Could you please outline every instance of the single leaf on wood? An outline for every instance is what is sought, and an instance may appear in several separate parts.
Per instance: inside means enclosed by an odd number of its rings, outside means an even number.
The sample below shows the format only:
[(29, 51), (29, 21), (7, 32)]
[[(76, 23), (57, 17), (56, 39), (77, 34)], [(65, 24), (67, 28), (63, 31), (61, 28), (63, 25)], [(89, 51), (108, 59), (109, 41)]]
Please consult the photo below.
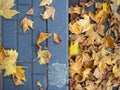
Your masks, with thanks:
[(47, 50), (43, 50), (39, 49), (37, 53), (38, 54), (38, 58), (40, 58), (39, 63), (42, 64), (47, 64), (49, 61), (51, 57), (51, 53)]
[(54, 33), (53, 34), (53, 40), (57, 43), (61, 43), (62, 40), (61, 39), (58, 34)]
[(33, 29), (33, 21), (27, 18), (23, 18), (21, 22), (20, 23), (21, 27), (22, 27), (24, 32), (25, 32), (31, 28)]
[(40, 14), (40, 17), (41, 15), (43, 19), (47, 19), (52, 18), (50, 19), (54, 20), (55, 8), (50, 6), (45, 6), (45, 10), (43, 14)]
[(38, 80), (36, 84), (38, 86), (39, 90), (43, 90), (43, 89), (41, 84)]
[(14, 84), (16, 85), (20, 85), (24, 84), (23, 81), (26, 81), (25, 73), (26, 72), (22, 69), (26, 67), (23, 66), (16, 66), (16, 71), (13, 75), (12, 73)]
[(48, 33), (41, 32), (38, 37), (37, 44), (38, 47), (40, 47), (39, 43), (40, 44), (52, 35)]
[(28, 10), (25, 14), (29, 15), (33, 15), (34, 13), (34, 9), (32, 8)]
[(43, 6), (50, 5), (52, 2), (52, 0), (42, 0), (39, 5), (39, 6)]
[(19, 12), (15, 10), (11, 10), (11, 9), (15, 4), (14, 5), (14, 0), (0, 0), (0, 16), (2, 16), (8, 19), (10, 19), (15, 15), (19, 13)]

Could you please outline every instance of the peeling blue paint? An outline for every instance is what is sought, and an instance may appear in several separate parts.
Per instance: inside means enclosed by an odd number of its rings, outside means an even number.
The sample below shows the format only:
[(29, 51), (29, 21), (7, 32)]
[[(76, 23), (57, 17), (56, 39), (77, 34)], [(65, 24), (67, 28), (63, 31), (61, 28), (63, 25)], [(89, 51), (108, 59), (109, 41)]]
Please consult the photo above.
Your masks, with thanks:
[(66, 64), (54, 63), (53, 64), (48, 66), (49, 70), (48, 71), (48, 82), (50, 86), (54, 86), (61, 87), (65, 86), (68, 82), (68, 66)]

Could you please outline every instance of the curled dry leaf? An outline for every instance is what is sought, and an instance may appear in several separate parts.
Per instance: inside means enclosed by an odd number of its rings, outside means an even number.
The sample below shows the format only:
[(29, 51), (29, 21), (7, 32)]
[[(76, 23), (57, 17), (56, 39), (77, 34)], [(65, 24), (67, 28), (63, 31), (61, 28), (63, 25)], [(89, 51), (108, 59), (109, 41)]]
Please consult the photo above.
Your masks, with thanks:
[(24, 32), (25, 32), (31, 28), (33, 29), (33, 21), (25, 17), (25, 18), (22, 19), (20, 23), (21, 27), (22, 27)]
[(52, 35), (48, 33), (41, 32), (39, 35), (38, 39), (37, 40), (37, 46), (40, 47), (41, 47), (40, 44)]
[(39, 5), (39, 6), (43, 6), (50, 5), (52, 2), (52, 0), (42, 0)]
[(34, 13), (34, 9), (32, 8), (28, 10), (25, 14), (29, 15), (33, 15)]
[(16, 71), (13, 75), (12, 73), (13, 80), (15, 85), (23, 85), (24, 84), (23, 81), (26, 81), (25, 73), (26, 72), (22, 69), (26, 67), (23, 66), (16, 66)]
[(43, 89), (41, 84), (38, 80), (36, 84), (39, 88), (39, 90), (43, 90)]
[(62, 40), (61, 39), (58, 34), (54, 33), (53, 34), (53, 40), (57, 43), (61, 43)]
[(45, 12), (42, 14), (39, 15), (42, 16), (43, 19), (47, 19), (52, 18), (50, 19), (54, 20), (55, 8), (54, 7), (46, 6), (45, 7)]
[(39, 49), (37, 53), (38, 54), (38, 58), (40, 58), (39, 63), (42, 64), (47, 64), (49, 61), (51, 57), (51, 53), (47, 50), (43, 50)]
[(90, 28), (90, 19), (88, 15), (84, 15), (83, 18), (84, 19), (80, 19), (74, 23), (69, 23), (69, 29), (71, 32), (72, 33), (76, 34), (80, 34), (84, 32), (89, 30)]
[(0, 0), (0, 16), (3, 16), (5, 18), (10, 19), (15, 15), (19, 13), (19, 12), (15, 10), (11, 10), (11, 9), (15, 4), (14, 5), (14, 0)]

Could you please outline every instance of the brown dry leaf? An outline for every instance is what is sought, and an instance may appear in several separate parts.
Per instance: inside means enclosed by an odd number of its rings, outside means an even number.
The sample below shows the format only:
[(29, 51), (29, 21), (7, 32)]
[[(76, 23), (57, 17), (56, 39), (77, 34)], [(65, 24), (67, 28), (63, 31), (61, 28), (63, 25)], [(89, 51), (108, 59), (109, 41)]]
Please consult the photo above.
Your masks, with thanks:
[(34, 9), (32, 8), (28, 10), (25, 14), (29, 15), (33, 15), (34, 13)]
[(37, 46), (40, 47), (41, 47), (40, 44), (51, 36), (51, 34), (47, 33), (41, 32), (39, 35), (37, 42)]
[(39, 6), (43, 6), (50, 5), (52, 2), (52, 0), (42, 0), (39, 5)]
[(71, 32), (72, 33), (76, 34), (80, 34), (84, 32), (89, 30), (91, 28), (90, 24), (90, 20), (89, 16), (85, 15), (84, 14), (83, 19), (80, 19), (74, 23), (69, 23), (69, 29)]
[(69, 13), (72, 14), (74, 13), (79, 14), (81, 13), (81, 7), (77, 6), (73, 7), (71, 6), (69, 9)]
[(16, 66), (16, 71), (13, 75), (12, 73), (13, 80), (15, 85), (22, 85), (25, 84), (21, 81), (26, 81), (25, 73), (26, 72), (22, 69), (26, 67), (23, 66)]
[(36, 84), (39, 88), (39, 90), (43, 90), (43, 89), (41, 84), (38, 80)]
[(85, 41), (87, 45), (90, 45), (96, 43), (98, 44), (101, 43), (101, 39), (100, 35), (91, 28), (92, 29), (86, 32), (86, 36), (88, 36), (88, 37)]
[(112, 72), (113, 72), (115, 77), (119, 77), (120, 75), (120, 69), (117, 65), (116, 63), (113, 67)]
[(57, 43), (61, 43), (62, 41), (58, 34), (54, 33), (53, 34), (53, 40)]
[(51, 18), (52, 20), (56, 19), (54, 17), (55, 12), (55, 8), (50, 6), (45, 6), (45, 12), (42, 14), (39, 15), (42, 16), (43, 19), (47, 19)]
[(33, 29), (33, 21), (25, 17), (25, 18), (22, 19), (20, 23), (21, 27), (22, 27), (24, 32), (25, 32), (31, 28)]
[(3, 47), (2, 46), (1, 44), (0, 47), (0, 64), (3, 64), (5, 59), (6, 59), (7, 56)]
[(19, 12), (15, 10), (11, 10), (11, 9), (15, 4), (14, 5), (14, 0), (0, 0), (0, 16), (3, 16), (5, 18), (10, 19), (15, 15), (19, 13)]
[(94, 71), (93, 76), (94, 76), (98, 79), (102, 79), (102, 74), (97, 67)]
[(110, 36), (106, 36), (103, 41), (103, 42), (106, 47), (113, 48), (114, 46), (114, 41), (112, 37)]
[(17, 51), (15, 50), (11, 50), (13, 49), (9, 50), (5, 50), (7, 57), (5, 58), (5, 62), (4, 63), (0, 65), (0, 69), (4, 69), (5, 70), (4, 75), (4, 76), (8, 76), (16, 72), (16, 62), (18, 55)]
[(107, 66), (105, 62), (102, 60), (101, 60), (98, 65), (98, 68), (100, 72), (104, 72)]
[(47, 50), (43, 50), (39, 49), (37, 53), (38, 57), (39, 59), (40, 57), (39, 63), (42, 64), (47, 64), (49, 61), (51, 57), (51, 53)]

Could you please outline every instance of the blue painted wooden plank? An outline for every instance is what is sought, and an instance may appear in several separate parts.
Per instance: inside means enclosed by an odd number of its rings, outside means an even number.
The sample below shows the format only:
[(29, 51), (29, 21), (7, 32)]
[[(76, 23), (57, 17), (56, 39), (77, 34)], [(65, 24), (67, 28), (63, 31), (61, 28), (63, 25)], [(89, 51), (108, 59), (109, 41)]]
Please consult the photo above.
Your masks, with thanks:
[(2, 30), (3, 42), (3, 46), (6, 48), (17, 49), (17, 38), (16, 40), (17, 36), (17, 29), (16, 31), (17, 26), (17, 22), (15, 21), (4, 20), (3, 22), (2, 20)]
[[(31, 63), (20, 63), (17, 65), (22, 65), (27, 67), (25, 70), (26, 80), (24, 84), (24, 85), (19, 86), (18, 89), (19, 90), (32, 90), (32, 76), (31, 78), (32, 74), (32, 67)], [(9, 89), (12, 90), (16, 90), (14, 89)]]
[[(44, 90), (46, 90), (46, 75), (33, 75), (33, 90), (39, 90), (37, 85), (36, 84), (37, 81), (41, 81), (39, 82), (41, 83)], [(52, 90), (52, 89), (51, 88), (51, 90)]]
[(48, 22), (48, 32), (52, 33), (56, 33), (61, 37), (62, 41), (60, 44), (57, 44), (53, 41), (52, 36), (48, 41), (48, 48), (51, 52), (52, 53), (52, 57), (50, 63), (66, 63), (67, 65), (68, 61), (68, 0), (62, 0), (64, 1), (60, 0), (53, 0), (53, 5), (51, 6), (55, 7), (56, 10), (55, 15), (55, 20), (53, 21), (49, 19)]
[(46, 74), (46, 65), (41, 65), (39, 64), (37, 58), (36, 60), (38, 48), (37, 46), (33, 46), (33, 52), (32, 50), (33, 56), (32, 54), (33, 60), (35, 60), (33, 63), (33, 74)]
[[(29, 5), (18, 5), (18, 9), (19, 13), (18, 18), (18, 33), (24, 33), (22, 27), (20, 25), (21, 20), (25, 17), (29, 18), (30, 20), (31, 18), (32, 17), (24, 14), (32, 7)], [(26, 32), (27, 33), (31, 33), (31, 29)]]
[[(49, 19), (48, 22), (48, 32), (53, 33), (57, 33), (61, 38), (62, 42), (59, 44), (58, 44), (53, 41), (53, 37), (50, 37), (48, 41), (48, 51), (49, 49), (52, 55), (51, 59), (48, 66), (48, 90), (68, 90), (68, 86), (66, 86), (68, 78), (68, 70), (67, 70), (63, 68), (68, 67), (68, 0), (53, 0), (52, 6), (55, 7), (56, 10), (55, 15), (55, 20), (53, 21)], [(54, 70), (57, 65), (58, 65), (58, 69)], [(62, 74), (61, 72), (62, 69)]]
[(26, 62), (31, 62), (32, 56), (32, 49), (31, 42), (32, 44), (31, 35), (27, 34), (21, 34), (19, 35), (18, 36), (18, 49), (19, 55), (18, 60)]
[(32, 4), (32, 0), (18, 0), (18, 4)]
[(3, 89), (4, 90), (9, 90), (7, 89), (12, 90), (18, 90), (18, 87), (14, 85), (12, 78), (13, 77), (8, 76), (10, 77), (4, 77), (3, 86), (4, 84)]

